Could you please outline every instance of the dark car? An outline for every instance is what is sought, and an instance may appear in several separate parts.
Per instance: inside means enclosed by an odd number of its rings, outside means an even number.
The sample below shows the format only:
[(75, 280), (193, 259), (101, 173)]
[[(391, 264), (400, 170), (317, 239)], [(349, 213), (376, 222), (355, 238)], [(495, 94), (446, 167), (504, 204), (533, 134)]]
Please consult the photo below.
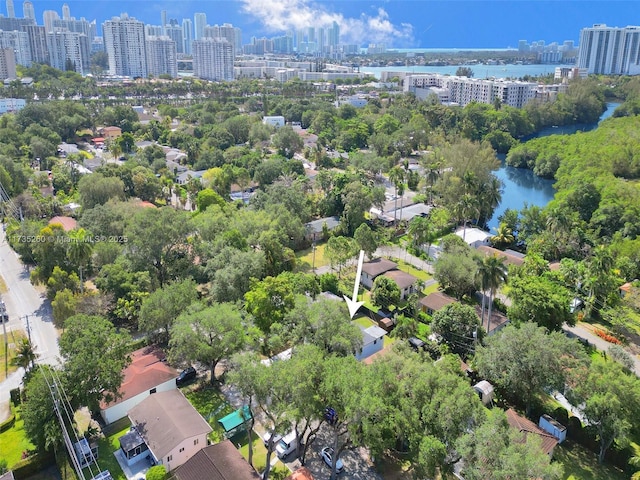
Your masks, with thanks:
[(188, 367), (188, 368), (182, 371), (176, 379), (176, 384), (179, 385), (183, 385), (196, 378), (197, 374), (196, 369), (193, 367)]

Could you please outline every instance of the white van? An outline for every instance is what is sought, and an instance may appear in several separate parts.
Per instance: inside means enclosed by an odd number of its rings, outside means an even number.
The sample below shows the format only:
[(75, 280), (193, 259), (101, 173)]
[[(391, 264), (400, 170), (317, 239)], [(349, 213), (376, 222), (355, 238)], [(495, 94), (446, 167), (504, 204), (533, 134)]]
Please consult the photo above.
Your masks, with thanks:
[(291, 431), (291, 432), (282, 438), (278, 443), (276, 447), (276, 454), (281, 460), (297, 449), (298, 439), (295, 431)]

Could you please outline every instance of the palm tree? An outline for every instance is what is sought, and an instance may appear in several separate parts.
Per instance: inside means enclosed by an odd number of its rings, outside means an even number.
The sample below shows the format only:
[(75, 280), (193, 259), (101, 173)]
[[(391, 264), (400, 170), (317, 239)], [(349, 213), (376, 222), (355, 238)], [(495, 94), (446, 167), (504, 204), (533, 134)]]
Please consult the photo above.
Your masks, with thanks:
[(83, 270), (91, 256), (93, 248), (93, 244), (89, 240), (89, 236), (85, 229), (81, 228), (70, 231), (68, 237), (69, 235), (70, 242), (68, 248), (68, 253), (71, 260), (74, 264), (78, 265), (80, 281), (81, 291), (85, 290), (84, 289)]
[(502, 222), (498, 227), (496, 235), (491, 237), (490, 240), (494, 245), (502, 246), (511, 244), (514, 242), (515, 238), (511, 230), (506, 223)]
[(14, 366), (21, 367), (25, 369), (25, 371), (29, 370), (30, 365), (32, 369), (35, 366), (35, 360), (39, 357), (36, 353), (33, 348), (33, 346), (28, 338), (22, 337), (18, 343), (16, 350), (16, 356), (12, 359), (12, 363)]
[(394, 225), (396, 224), (397, 218), (397, 198), (401, 189), (404, 194), (404, 177), (405, 179), (404, 171), (401, 166), (396, 165), (390, 170), (389, 175), (389, 180), (394, 184), (395, 190), (394, 215)]
[(484, 272), (483, 275), (486, 275), (485, 281), (486, 281), (485, 285), (489, 290), (489, 303), (488, 310), (487, 333), (490, 333), (490, 327), (494, 294), (502, 283), (506, 282), (507, 276), (506, 270), (501, 258), (496, 255), (488, 255), (483, 260), (483, 268)]
[(470, 219), (472, 214), (478, 212), (478, 206), (476, 198), (469, 193), (465, 193), (460, 199), (458, 203), (454, 207), (454, 213), (458, 219), (458, 221), (463, 221), (463, 240), (465, 240), (466, 234), (466, 227), (468, 219)]

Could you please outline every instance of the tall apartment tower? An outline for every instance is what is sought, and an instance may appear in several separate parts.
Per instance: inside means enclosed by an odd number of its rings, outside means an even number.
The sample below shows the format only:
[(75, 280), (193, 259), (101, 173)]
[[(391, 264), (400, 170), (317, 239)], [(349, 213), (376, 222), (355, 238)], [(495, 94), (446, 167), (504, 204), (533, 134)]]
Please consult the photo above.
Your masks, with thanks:
[(147, 67), (145, 33), (144, 24), (130, 16), (123, 14), (119, 17), (114, 17), (103, 24), (103, 32), (105, 47), (109, 60), (109, 71), (110, 75), (137, 77), (147, 77)]
[(47, 39), (45, 27), (33, 24), (35, 25), (24, 25), (21, 30), (25, 32), (28, 38), (28, 42), (32, 61), (41, 64), (50, 64), (50, 58), (47, 43)]
[(33, 3), (29, 0), (25, 0), (23, 3), (23, 17), (26, 19), (30, 19), (35, 20), (35, 12)]
[(167, 24), (167, 12), (166, 10), (162, 10), (161, 13), (161, 26), (164, 28)]
[(0, 48), (7, 48), (13, 50), (15, 57), (15, 63), (27, 67), (31, 67), (32, 60), (29, 45), (28, 37), (26, 33), (21, 31), (4, 31), (0, 30)]
[(43, 13), (43, 23), (45, 27), (45, 29), (47, 33), (51, 31), (53, 31), (53, 24), (54, 20), (59, 20), (60, 18), (57, 12), (52, 10), (45, 10)]
[(187, 55), (192, 55), (192, 43), (194, 38), (193, 33), (193, 23), (191, 19), (186, 18), (182, 20), (183, 40), (184, 44), (183, 45), (183, 52)]
[(592, 27), (582, 29), (580, 35), (577, 67), (586, 69), (589, 74), (622, 75), (635, 75), (640, 74), (640, 26), (629, 26), (622, 28), (612, 27), (602, 24), (597, 24)]
[(70, 8), (68, 4), (66, 2), (62, 7), (62, 18), (65, 20), (71, 20)]
[(11, 78), (17, 78), (15, 56), (15, 54), (13, 50), (9, 48), (0, 49), (0, 80), (5, 80)]
[(184, 34), (182, 26), (178, 25), (177, 20), (171, 20), (169, 24), (165, 25), (164, 29), (165, 31), (164, 35), (167, 36), (175, 42), (176, 48), (177, 53), (182, 54), (184, 53)]
[(10, 18), (15, 18), (15, 11), (14, 4), (13, 0), (6, 0), (7, 16)]
[(176, 42), (167, 36), (151, 36), (147, 38), (146, 48), (147, 46), (147, 67), (148, 75), (156, 77), (160, 75), (167, 74), (173, 78), (177, 77), (177, 59)]
[(339, 37), (340, 39), (340, 28), (337, 22), (334, 20), (331, 27), (327, 29), (327, 45), (331, 47), (337, 46), (340, 42)]
[(204, 31), (207, 24), (206, 13), (195, 13), (194, 16), (195, 36), (195, 40), (198, 40), (204, 37)]
[(75, 71), (81, 74), (88, 73), (90, 65), (90, 48), (88, 38), (86, 34), (65, 30), (58, 30), (47, 33), (47, 44), (51, 66), (60, 70), (67, 71)]
[(234, 58), (234, 49), (232, 44), (225, 39), (211, 38), (203, 38), (193, 42), (193, 60), (194, 76), (205, 80), (222, 81), (232, 81), (234, 78), (233, 68)]

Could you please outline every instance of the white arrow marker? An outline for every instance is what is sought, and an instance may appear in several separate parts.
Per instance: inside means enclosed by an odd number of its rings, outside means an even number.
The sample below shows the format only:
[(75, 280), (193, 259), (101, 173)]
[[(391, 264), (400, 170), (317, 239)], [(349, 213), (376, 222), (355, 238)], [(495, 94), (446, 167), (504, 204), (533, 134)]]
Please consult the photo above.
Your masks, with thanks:
[(342, 295), (347, 303), (350, 315), (352, 319), (359, 308), (365, 302), (357, 302), (359, 286), (363, 263), (364, 257), (364, 252), (362, 249), (360, 252), (356, 275), (354, 288), (353, 293), (353, 298), (349, 299), (346, 295)]

